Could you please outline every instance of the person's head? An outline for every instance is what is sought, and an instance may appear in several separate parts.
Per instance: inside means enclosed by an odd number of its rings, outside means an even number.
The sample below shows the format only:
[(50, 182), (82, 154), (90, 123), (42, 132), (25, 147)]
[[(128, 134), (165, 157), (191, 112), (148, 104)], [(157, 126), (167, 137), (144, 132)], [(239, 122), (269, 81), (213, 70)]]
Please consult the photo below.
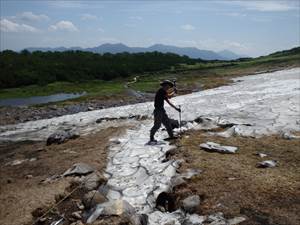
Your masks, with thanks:
[(173, 88), (174, 84), (170, 81), (169, 80), (165, 80), (161, 82), (160, 85), (163, 89), (167, 90), (171, 88)]

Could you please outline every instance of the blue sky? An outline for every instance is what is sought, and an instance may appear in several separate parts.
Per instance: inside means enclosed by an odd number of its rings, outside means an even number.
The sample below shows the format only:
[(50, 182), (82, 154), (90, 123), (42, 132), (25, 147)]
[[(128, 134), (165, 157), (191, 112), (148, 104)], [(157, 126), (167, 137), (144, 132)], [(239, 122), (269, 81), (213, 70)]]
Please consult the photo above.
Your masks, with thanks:
[(287, 49), (300, 45), (300, 0), (294, 0), (250, 0), (246, 1), (214, 0), (183, 1), (57, 1), (1, 0), (1, 19), (0, 23), (1, 37), (0, 43), (1, 50), (7, 49), (18, 50), (28, 47), (56, 47), (60, 46), (69, 47), (75, 46), (86, 47), (94, 47), (104, 43), (117, 43), (121, 42), (130, 46), (148, 46), (158, 43), (203, 49), (218, 51), (228, 49), (238, 53), (253, 56), (264, 55), (279, 50)]

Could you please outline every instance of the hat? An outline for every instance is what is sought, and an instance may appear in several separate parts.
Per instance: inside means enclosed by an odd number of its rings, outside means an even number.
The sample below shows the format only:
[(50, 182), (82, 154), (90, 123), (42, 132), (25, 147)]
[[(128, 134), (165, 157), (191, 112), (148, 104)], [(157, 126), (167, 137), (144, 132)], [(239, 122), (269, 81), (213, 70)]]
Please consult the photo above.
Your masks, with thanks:
[(172, 82), (169, 80), (165, 80), (161, 82), (160, 83), (161, 86), (170, 85), (168, 86), (173, 87), (174, 86), (173, 82)]

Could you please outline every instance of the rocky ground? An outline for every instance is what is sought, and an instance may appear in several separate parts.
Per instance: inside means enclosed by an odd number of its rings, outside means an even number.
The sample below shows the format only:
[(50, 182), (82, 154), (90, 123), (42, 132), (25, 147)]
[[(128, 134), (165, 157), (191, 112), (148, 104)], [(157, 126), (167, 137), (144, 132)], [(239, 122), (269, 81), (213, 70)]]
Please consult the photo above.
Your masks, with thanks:
[[(173, 157), (184, 160), (180, 172), (189, 169), (202, 170), (200, 174), (176, 188), (175, 193), (178, 202), (191, 195), (197, 195), (201, 197), (201, 202), (196, 212), (201, 215), (223, 212), (227, 218), (243, 215), (248, 219), (240, 224), (255, 225), (265, 225), (269, 224), (294, 225), (299, 224), (300, 220), (299, 212), (300, 208), (300, 176), (300, 172), (299, 168), (300, 164), (300, 139), (286, 139), (277, 135), (255, 138), (235, 137), (227, 138), (211, 136), (202, 131), (186, 132), (177, 143), (178, 149), (173, 153)], [(224, 145), (235, 146), (239, 148), (236, 154), (222, 154), (215, 152), (207, 152), (200, 148), (198, 145), (207, 141), (212, 141)], [(258, 168), (258, 163), (265, 160), (276, 160), (278, 164), (273, 168)], [(267, 155), (262, 158), (256, 153), (263, 153)]]
[[(57, 201), (71, 190), (70, 185), (75, 180), (71, 177), (61, 178), (56, 177), (62, 174), (75, 163), (82, 162), (90, 165), (102, 173), (106, 167), (107, 151), (107, 147), (111, 136), (119, 135), (125, 128), (109, 128), (88, 136), (78, 138), (59, 145), (54, 144), (46, 147), (46, 142), (36, 142), (18, 143), (2, 144), (0, 147), (0, 197), (1, 201), (0, 210), (0, 224), (11, 225), (17, 225), (32, 224), (36, 218), (40, 216)], [(81, 209), (74, 210), (73, 204), (71, 200), (63, 204), (64, 211), (72, 213)], [(55, 214), (51, 213), (44, 218), (55, 218)], [(76, 192), (77, 196), (73, 196), (74, 202), (80, 198)], [(49, 224), (46, 222), (36, 224)]]

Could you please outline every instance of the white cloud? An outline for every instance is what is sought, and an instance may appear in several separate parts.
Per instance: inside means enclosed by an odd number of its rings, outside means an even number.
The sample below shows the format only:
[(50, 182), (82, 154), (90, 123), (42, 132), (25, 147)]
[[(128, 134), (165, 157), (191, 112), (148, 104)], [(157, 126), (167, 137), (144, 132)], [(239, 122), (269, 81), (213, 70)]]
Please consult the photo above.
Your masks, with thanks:
[(252, 21), (265, 23), (270, 22), (272, 22), (272, 19), (270, 18), (265, 18), (255, 17), (251, 19), (253, 20)]
[(296, 9), (300, 6), (297, 7), (297, 1), (277, 0), (263, 0), (259, 1), (229, 1), (226, 3), (232, 4), (236, 4), (246, 8), (248, 10), (253, 10), (265, 12), (270, 11), (287, 11)]
[(113, 37), (103, 37), (101, 38), (97, 38), (97, 45), (100, 41), (100, 43), (118, 43), (122, 42), (118, 39)]
[(247, 16), (247, 15), (243, 13), (233, 12), (230, 12), (221, 14), (222, 15), (233, 17), (243, 17)]
[(83, 1), (75, 0), (77, 1), (63, 0), (64, 1), (57, 0), (53, 0), (51, 1), (47, 1), (47, 4), (52, 7), (59, 8), (72, 8), (77, 9), (75, 8), (86, 9), (94, 9), (96, 8), (101, 9), (105, 7), (101, 4), (95, 4), (96, 1), (91, 3), (92, 2), (87, 1)]
[(193, 26), (189, 24), (184, 24), (186, 25), (182, 25), (181, 28), (181, 29), (191, 31), (191, 30), (195, 30), (196, 28)]
[(104, 31), (104, 29), (100, 27), (97, 29), (97, 30), (103, 33)]
[(17, 15), (16, 18), (18, 18), (18, 19), (30, 22), (34, 21), (33, 22), (45, 21), (49, 20), (49, 17), (47, 15), (41, 14), (38, 15), (31, 12), (24, 12), (22, 13)]
[(72, 32), (79, 31), (77, 27), (71, 22), (69, 21), (65, 21), (63, 20), (58, 22), (54, 25), (51, 25), (49, 28), (49, 30), (56, 31), (60, 30), (63, 31), (68, 31)]
[(90, 14), (86, 13), (87, 14), (82, 14), (81, 17), (82, 20), (96, 20), (98, 17), (95, 15)]
[(24, 24), (19, 24), (11, 21), (7, 19), (1, 19), (0, 22), (0, 30), (4, 32), (37, 32), (38, 30), (37, 28)]
[(123, 25), (127, 26), (125, 27), (133, 28), (137, 26), (137, 24), (133, 23), (127, 23)]
[(130, 16), (129, 19), (138, 21), (142, 21), (144, 19), (140, 16)]
[(250, 48), (246, 46), (246, 45), (239, 42), (226, 40), (223, 42), (224, 48), (229, 48), (241, 50), (247, 50)]

